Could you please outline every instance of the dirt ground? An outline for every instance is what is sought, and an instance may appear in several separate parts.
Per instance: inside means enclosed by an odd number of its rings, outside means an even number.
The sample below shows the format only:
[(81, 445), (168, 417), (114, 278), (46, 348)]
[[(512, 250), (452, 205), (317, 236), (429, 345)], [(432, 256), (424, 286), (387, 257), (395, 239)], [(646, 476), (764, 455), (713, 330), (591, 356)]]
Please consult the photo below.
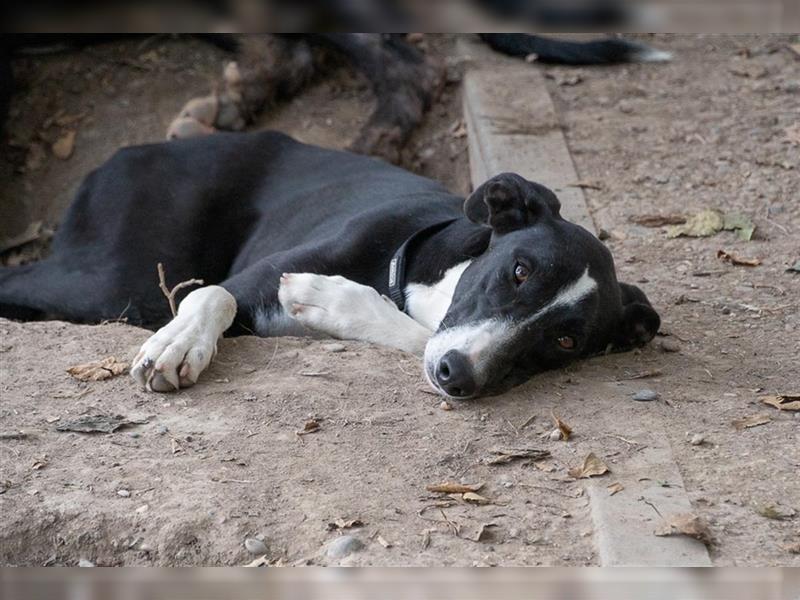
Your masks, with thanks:
[[(0, 434), (23, 430), (27, 438), (0, 440), (0, 565), (76, 565), (81, 558), (99, 565), (246, 564), (255, 558), (242, 543), (261, 535), (270, 561), (279, 564), (432, 565), (597, 565), (587, 498), (567, 472), (592, 451), (612, 468), (663, 434), (669, 441), (696, 513), (707, 519), (715, 539), (710, 551), (715, 565), (800, 566), (800, 557), (787, 549), (800, 541), (797, 414), (763, 405), (760, 396), (800, 390), (797, 361), (800, 350), (800, 274), (785, 271), (800, 258), (799, 139), (788, 140), (799, 113), (798, 59), (787, 47), (791, 37), (655, 37), (648, 42), (676, 53), (673, 64), (580, 69), (544, 67), (563, 125), (597, 226), (607, 231), (621, 280), (641, 285), (662, 315), (664, 335), (639, 352), (601, 357), (541, 376), (500, 397), (455, 404), (446, 412), (425, 385), (418, 359), (400, 352), (348, 341), (343, 352), (330, 352), (328, 342), (289, 338), (223, 340), (218, 358), (196, 387), (172, 396), (139, 391), (127, 376), (84, 384), (64, 373), (69, 366), (110, 355), (130, 360), (149, 332), (117, 323), (98, 326), (0, 321)], [(160, 140), (170, 119), (186, 99), (207, 89), (228, 56), (199, 42), (158, 37), (61, 54), (20, 59), (14, 66), (22, 86), (14, 101), (1, 165), (0, 240), (16, 234), (33, 220), (54, 227), (82, 176), (122, 145)], [(257, 126), (280, 128), (308, 142), (344, 147), (373, 103), (366, 81), (343, 70), (265, 116)], [(427, 36), (428, 50), (449, 65), (451, 84), (405, 151), (404, 164), (463, 193), (470, 186), (464, 138), (460, 134), (460, 91), (452, 38)], [(757, 226), (752, 242), (744, 242), (728, 231), (706, 238), (667, 238), (663, 229), (641, 227), (628, 219), (645, 214), (689, 214), (708, 207), (747, 214)], [(118, 414), (148, 421), (107, 435), (56, 431), (68, 419), (95, 413)], [(485, 484), (479, 493), (493, 503), (479, 506), (425, 491), (427, 485), (450, 480)], [(492, 449), (529, 446), (552, 452), (548, 460), (489, 466)], [(365, 546), (343, 559), (326, 555), (329, 544), (343, 533), (358, 538)], [(66, 161), (54, 157), (48, 147), (70, 129), (77, 131), (74, 153)], [(568, 442), (549, 440), (553, 410), (575, 430)], [(756, 267), (731, 266), (715, 257), (720, 249), (763, 261)], [(731, 421), (764, 413), (770, 421), (739, 432)], [(7, 263), (36, 257), (36, 244), (3, 257)], [(634, 402), (631, 395), (646, 387), (661, 394), (657, 402)], [(341, 531), (332, 522), (359, 519), (364, 524)], [(321, 428), (304, 436), (296, 433), (314, 418)], [(705, 437), (699, 446), (688, 443), (695, 434)]]

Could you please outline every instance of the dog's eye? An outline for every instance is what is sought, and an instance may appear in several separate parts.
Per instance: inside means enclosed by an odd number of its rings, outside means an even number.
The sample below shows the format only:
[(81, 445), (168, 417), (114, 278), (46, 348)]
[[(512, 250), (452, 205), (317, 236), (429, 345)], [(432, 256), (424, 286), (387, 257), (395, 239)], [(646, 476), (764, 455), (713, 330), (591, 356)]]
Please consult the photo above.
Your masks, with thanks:
[(518, 262), (515, 266), (514, 273), (515, 279), (518, 284), (521, 284), (526, 281), (530, 274), (530, 272), (528, 268)]
[(569, 336), (562, 336), (557, 339), (558, 344), (561, 348), (566, 350), (570, 350), (574, 349), (575, 345), (575, 339)]

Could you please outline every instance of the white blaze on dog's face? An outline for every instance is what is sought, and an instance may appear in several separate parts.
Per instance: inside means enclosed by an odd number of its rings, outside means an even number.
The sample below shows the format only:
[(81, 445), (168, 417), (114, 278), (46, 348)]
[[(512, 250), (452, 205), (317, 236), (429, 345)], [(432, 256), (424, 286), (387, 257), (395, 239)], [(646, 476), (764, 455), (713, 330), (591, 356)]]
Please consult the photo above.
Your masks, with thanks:
[(451, 303), (437, 330), (426, 346), (424, 365), (427, 378), (440, 393), (458, 398), (497, 394), (525, 381), (538, 372), (563, 366), (576, 358), (600, 353), (610, 346), (621, 349), (650, 341), (659, 327), (659, 318), (640, 289), (617, 283), (612, 257), (601, 242), (586, 230), (559, 217), (559, 202), (550, 190), (511, 173), (495, 177), (475, 191), (465, 202), (465, 212), (472, 221), (488, 224), (492, 229), (490, 247), (464, 270), (455, 289)]

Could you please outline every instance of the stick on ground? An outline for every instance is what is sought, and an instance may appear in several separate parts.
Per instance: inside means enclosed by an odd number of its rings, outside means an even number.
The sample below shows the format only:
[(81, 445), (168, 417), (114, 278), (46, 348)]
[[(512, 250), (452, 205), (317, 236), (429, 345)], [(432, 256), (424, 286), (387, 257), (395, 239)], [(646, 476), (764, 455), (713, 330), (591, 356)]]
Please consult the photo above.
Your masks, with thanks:
[(157, 265), (159, 280), (159, 286), (168, 301), (173, 318), (177, 315), (175, 300), (175, 294), (181, 289), (193, 285), (204, 285), (204, 281), (201, 279), (192, 279), (181, 282), (175, 285), (171, 290), (167, 287), (165, 279), (165, 273), (163, 265), (160, 261)]

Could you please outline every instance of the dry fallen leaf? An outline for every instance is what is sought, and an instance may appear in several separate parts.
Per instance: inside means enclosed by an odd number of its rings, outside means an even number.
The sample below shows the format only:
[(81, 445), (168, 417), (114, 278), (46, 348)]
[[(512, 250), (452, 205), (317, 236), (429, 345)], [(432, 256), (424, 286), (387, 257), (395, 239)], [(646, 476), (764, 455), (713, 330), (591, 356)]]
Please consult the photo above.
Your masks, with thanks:
[(320, 430), (320, 423), (315, 419), (311, 419), (305, 423), (302, 431), (295, 431), (296, 435), (301, 436), (317, 432)]
[(546, 458), (550, 456), (550, 452), (546, 450), (541, 450), (533, 448), (510, 448), (508, 449), (495, 449), (490, 452), (496, 456), (488, 460), (486, 464), (493, 465), (506, 464), (519, 459), (531, 459), (537, 461)]
[(781, 547), (785, 550), (791, 553), (796, 554), (800, 554), (800, 542), (795, 542), (795, 543), (783, 545)]
[(387, 541), (387, 540), (380, 535), (376, 535), (376, 539), (380, 545), (387, 549), (392, 547), (392, 543)]
[(654, 228), (670, 225), (678, 225), (686, 223), (686, 219), (683, 215), (677, 214), (660, 215), (658, 214), (647, 214), (645, 215), (632, 216), (629, 220), (638, 225)]
[(82, 381), (98, 381), (122, 374), (128, 369), (128, 363), (118, 361), (115, 357), (111, 356), (100, 360), (74, 366), (67, 369), (67, 373)]
[(606, 486), (609, 491), (609, 495), (612, 496), (618, 493), (624, 489), (624, 486), (618, 482), (610, 484), (610, 485)]
[(735, 266), (759, 266), (762, 262), (760, 259), (754, 258), (746, 258), (738, 256), (737, 254), (720, 249), (717, 253), (717, 258), (718, 258)]
[(800, 410), (800, 393), (794, 393), (790, 394), (781, 394), (774, 396), (769, 396), (761, 398), (762, 402), (780, 410), (796, 411)]
[(534, 462), (534, 467), (539, 470), (544, 472), (551, 473), (557, 469), (554, 465), (539, 461), (541, 462)]
[(602, 185), (599, 183), (588, 181), (578, 181), (573, 183), (568, 184), (567, 187), (575, 187), (583, 189), (590, 189), (600, 191), (603, 189)]
[(695, 237), (705, 237), (713, 235), (718, 232), (723, 228), (724, 222), (723, 215), (718, 211), (711, 209), (706, 209), (688, 218), (684, 224), (671, 226), (667, 229), (667, 238), (674, 238), (682, 236)]
[(698, 540), (707, 545), (712, 543), (712, 535), (706, 523), (699, 517), (690, 513), (684, 513), (671, 516), (666, 520), (665, 524), (654, 532), (656, 536), (685, 535)]
[(485, 497), (473, 492), (467, 492), (462, 495), (463, 500), (468, 503), (482, 505), (490, 504), (493, 502), (491, 500)]
[(555, 425), (561, 434), (561, 439), (567, 442), (572, 432), (572, 428), (563, 421), (551, 410), (551, 415), (553, 419)]
[(356, 519), (346, 520), (341, 518), (334, 521), (328, 523), (326, 527), (327, 531), (339, 530), (362, 527), (365, 524), (360, 519)]
[(568, 471), (569, 475), (576, 479), (585, 478), (602, 475), (610, 471), (606, 464), (601, 461), (594, 453), (589, 453), (584, 460), (582, 466), (573, 468)]
[(476, 492), (481, 489), (484, 485), (483, 483), (469, 484), (461, 484), (453, 482), (447, 482), (440, 484), (435, 484), (426, 486), (426, 490), (430, 492), (451, 494), (449, 493), (462, 494), (472, 492)]
[(768, 423), (771, 421), (770, 416), (763, 414), (759, 415), (755, 415), (732, 421), (732, 425), (736, 428), (737, 431), (741, 431), (745, 429), (754, 427)]
[(72, 154), (74, 149), (76, 132), (73, 130), (68, 131), (61, 137), (53, 143), (51, 149), (56, 157), (62, 160), (67, 160)]
[(743, 64), (741, 65), (735, 65), (729, 68), (729, 71), (733, 74), (742, 77), (754, 79), (759, 79), (767, 75), (768, 72), (766, 68), (761, 65), (755, 64)]
[(784, 520), (793, 518), (797, 513), (792, 507), (784, 507), (777, 505), (765, 505), (756, 509), (760, 515), (766, 518), (774, 520)]
[(139, 419), (130, 419), (120, 415), (92, 414), (65, 421), (56, 427), (56, 431), (68, 431), (86, 433), (112, 433), (120, 428), (135, 425), (148, 423), (149, 418)]

